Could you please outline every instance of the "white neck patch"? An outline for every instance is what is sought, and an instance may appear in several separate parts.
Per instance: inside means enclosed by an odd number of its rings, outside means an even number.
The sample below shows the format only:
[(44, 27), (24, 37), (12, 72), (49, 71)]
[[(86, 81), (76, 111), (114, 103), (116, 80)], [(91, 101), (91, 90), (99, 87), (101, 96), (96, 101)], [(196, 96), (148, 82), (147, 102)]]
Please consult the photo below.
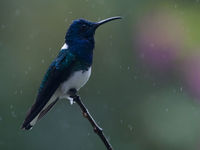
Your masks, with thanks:
[(66, 43), (62, 46), (61, 50), (64, 49), (68, 49), (68, 45)]

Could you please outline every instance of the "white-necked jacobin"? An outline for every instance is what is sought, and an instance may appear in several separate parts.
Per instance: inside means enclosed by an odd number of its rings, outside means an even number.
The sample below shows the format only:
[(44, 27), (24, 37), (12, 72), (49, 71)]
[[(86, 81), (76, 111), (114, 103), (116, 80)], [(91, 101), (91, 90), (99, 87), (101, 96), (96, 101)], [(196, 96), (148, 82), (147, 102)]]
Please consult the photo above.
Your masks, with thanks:
[(41, 83), (36, 100), (30, 109), (23, 123), (22, 128), (28, 130), (32, 128), (38, 120), (42, 118), (53, 106), (60, 98), (67, 98), (71, 101), (70, 95), (70, 91), (74, 90), (78, 91), (88, 80), (91, 74), (91, 69), (93, 57), (93, 51), (95, 44), (94, 38), (95, 30), (101, 25), (112, 20), (121, 19), (121, 17), (113, 17), (97, 22), (92, 22), (82, 19), (74, 20), (70, 26), (66, 34), (65, 39), (65, 43), (61, 49), (56, 59), (52, 62), (47, 71)]

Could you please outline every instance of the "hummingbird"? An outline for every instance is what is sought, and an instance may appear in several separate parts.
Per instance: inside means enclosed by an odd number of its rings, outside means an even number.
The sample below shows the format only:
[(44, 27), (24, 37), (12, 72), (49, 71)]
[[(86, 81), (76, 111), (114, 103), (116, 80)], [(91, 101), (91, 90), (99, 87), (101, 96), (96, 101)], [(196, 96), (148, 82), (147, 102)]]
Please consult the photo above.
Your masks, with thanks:
[(73, 21), (68, 30), (65, 37), (65, 42), (60, 51), (56, 59), (52, 62), (47, 70), (41, 83), (38, 92), (36, 99), (34, 103), (28, 112), (26, 117), (23, 123), (21, 128), (26, 130), (30, 130), (36, 123), (39, 120), (54, 106), (59, 99), (64, 98), (69, 99), (71, 103), (73, 103), (72, 94), (75, 93), (88, 81), (91, 74), (91, 70), (93, 59), (93, 51), (95, 46), (95, 42), (94, 37), (96, 29), (100, 26), (106, 23), (117, 19), (121, 19), (120, 15), (102, 20), (98, 22), (94, 22), (88, 21), (84, 19), (78, 19)]

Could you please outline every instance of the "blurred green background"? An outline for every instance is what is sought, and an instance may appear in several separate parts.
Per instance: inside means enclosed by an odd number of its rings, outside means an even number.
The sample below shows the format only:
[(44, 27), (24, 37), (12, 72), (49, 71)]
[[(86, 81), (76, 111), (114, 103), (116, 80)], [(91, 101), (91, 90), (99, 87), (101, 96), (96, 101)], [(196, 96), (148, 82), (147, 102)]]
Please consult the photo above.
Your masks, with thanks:
[(98, 21), (105, 18), (120, 15), (125, 19), (107, 24), (98, 29), (95, 36), (96, 43), (92, 76), (86, 86), (80, 90), (80, 95), (94, 117), (103, 129), (113, 146), (115, 150), (200, 150), (200, 53), (200, 0), (170, 0), (166, 1), (146, 0), (128, 0), (120, 1), (112, 0), (108, 1), (104, 0), (32, 0), (0, 0), (0, 66), (1, 70), (0, 103), (0, 150), (11, 150), (15, 149), (26, 150), (102, 150), (106, 148), (94, 133), (89, 123), (82, 117), (79, 107), (75, 104), (71, 106), (67, 100), (60, 100), (50, 112), (30, 131), (22, 131), (20, 127), (28, 109), (35, 99), (39, 85), (49, 64), (56, 56), (64, 42), (65, 32), (74, 19), (83, 18), (93, 21)]

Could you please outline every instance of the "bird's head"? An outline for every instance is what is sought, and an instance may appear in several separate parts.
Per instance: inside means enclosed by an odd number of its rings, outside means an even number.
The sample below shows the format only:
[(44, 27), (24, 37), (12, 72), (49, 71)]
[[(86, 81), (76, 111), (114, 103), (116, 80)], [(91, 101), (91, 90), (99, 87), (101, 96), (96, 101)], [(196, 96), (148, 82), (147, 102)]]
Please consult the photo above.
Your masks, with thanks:
[(66, 42), (68, 44), (72, 44), (78, 40), (79, 41), (85, 41), (83, 40), (90, 41), (94, 42), (94, 35), (97, 28), (103, 24), (117, 19), (121, 19), (121, 17), (113, 17), (97, 22), (91, 22), (84, 19), (82, 19), (74, 20), (72, 24), (70, 26), (66, 34), (66, 38), (65, 36)]

